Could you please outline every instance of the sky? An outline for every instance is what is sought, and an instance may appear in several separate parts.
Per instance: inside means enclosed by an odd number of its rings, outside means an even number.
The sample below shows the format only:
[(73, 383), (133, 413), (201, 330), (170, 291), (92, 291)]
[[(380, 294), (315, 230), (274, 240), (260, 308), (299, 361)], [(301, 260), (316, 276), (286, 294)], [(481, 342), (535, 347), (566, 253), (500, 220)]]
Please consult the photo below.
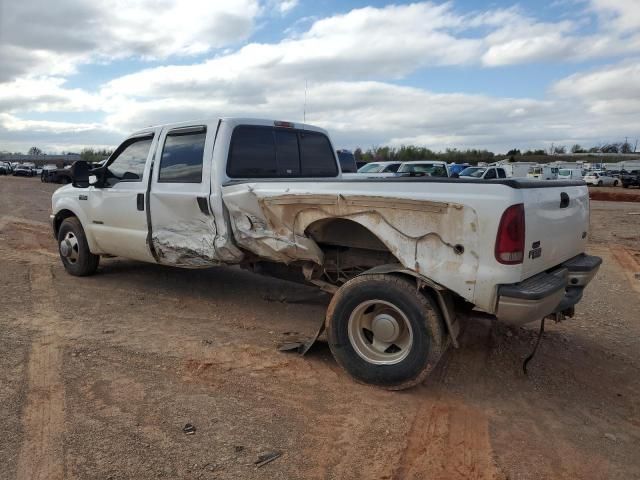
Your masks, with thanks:
[(0, 0), (0, 151), (26, 151), (34, 145), (49, 153), (116, 146), (132, 132), (149, 125), (226, 116), (242, 116), (310, 123), (328, 129), (337, 148), (419, 144), (435, 150), (476, 148), (504, 152), (512, 148), (527, 149), (547, 148), (552, 144), (590, 146), (640, 138), (640, 0), (471, 1), (465, 0), (414, 2), (307, 0)]

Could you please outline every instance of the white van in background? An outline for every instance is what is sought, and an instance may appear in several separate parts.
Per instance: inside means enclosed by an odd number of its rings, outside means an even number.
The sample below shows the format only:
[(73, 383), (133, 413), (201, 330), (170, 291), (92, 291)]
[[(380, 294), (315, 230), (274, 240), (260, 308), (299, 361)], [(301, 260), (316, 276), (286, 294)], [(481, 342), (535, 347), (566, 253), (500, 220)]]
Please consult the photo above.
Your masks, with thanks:
[(559, 167), (543, 166), (530, 167), (527, 176), (529, 178), (533, 178), (541, 180), (554, 180), (558, 178)]

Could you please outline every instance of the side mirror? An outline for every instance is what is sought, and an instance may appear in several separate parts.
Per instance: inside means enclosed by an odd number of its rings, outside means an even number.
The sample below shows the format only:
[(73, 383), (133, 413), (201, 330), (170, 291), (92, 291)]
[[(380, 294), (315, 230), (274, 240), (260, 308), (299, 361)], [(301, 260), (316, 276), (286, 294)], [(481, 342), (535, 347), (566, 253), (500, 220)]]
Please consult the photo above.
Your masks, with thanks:
[(73, 163), (70, 170), (72, 181), (73, 186), (77, 188), (86, 188), (90, 186), (89, 179), (89, 172), (90, 168), (88, 162), (80, 160)]

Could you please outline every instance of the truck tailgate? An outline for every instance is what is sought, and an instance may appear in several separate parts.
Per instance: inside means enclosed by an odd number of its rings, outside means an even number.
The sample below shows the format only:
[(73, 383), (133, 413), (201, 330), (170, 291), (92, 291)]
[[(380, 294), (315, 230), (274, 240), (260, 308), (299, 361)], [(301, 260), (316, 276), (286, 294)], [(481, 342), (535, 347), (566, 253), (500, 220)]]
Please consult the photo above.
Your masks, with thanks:
[(585, 251), (589, 221), (589, 195), (587, 185), (581, 186), (565, 186), (523, 189), (523, 200), (525, 208), (525, 248), (522, 269), (523, 278), (527, 278), (557, 265)]

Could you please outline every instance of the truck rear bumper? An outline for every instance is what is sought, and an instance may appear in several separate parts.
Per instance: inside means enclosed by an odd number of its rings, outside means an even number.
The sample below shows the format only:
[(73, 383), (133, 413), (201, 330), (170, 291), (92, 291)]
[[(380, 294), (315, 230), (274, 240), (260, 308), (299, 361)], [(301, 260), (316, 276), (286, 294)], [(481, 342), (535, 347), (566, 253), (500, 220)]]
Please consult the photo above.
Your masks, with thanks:
[(520, 325), (541, 319), (549, 315), (566, 311), (570, 309), (581, 300), (583, 290), (597, 272), (602, 262), (600, 257), (581, 254), (567, 261), (550, 271), (541, 273), (519, 283), (499, 286), (498, 293), (498, 306), (496, 316), (500, 321), (515, 325)]

